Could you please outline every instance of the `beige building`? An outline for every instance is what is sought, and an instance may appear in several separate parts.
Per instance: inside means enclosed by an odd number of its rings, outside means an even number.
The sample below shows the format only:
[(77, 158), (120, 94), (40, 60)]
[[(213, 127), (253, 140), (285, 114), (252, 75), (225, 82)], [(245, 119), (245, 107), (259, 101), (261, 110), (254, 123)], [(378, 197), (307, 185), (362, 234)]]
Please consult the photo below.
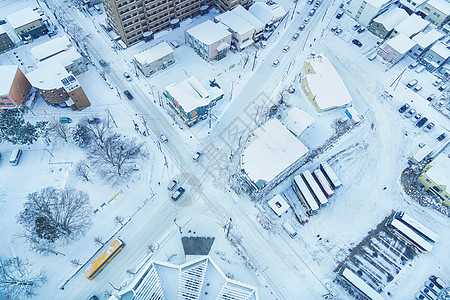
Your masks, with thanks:
[(25, 102), (27, 98), (28, 93), (31, 89), (31, 85), (30, 83), (22, 72), (17, 66), (13, 65), (5, 65), (0, 67), (0, 110), (5, 109), (17, 108), (17, 107), (21, 108)]
[(302, 84), (302, 89), (305, 94), (318, 112), (325, 111), (344, 106), (350, 103), (352, 99), (343, 81), (331, 63), (322, 53), (312, 58), (307, 60), (304, 65), (305, 74)]
[(238, 51), (242, 50), (253, 44), (253, 36), (255, 32), (255, 28), (248, 22), (237, 15), (232, 11), (227, 11), (215, 17), (215, 21), (223, 24), (228, 27), (232, 34), (232, 39), (231, 43)]
[(193, 48), (199, 56), (208, 61), (216, 59), (220, 60), (226, 56), (231, 44), (231, 34), (226, 26), (220, 23), (215, 23), (210, 20), (208, 20), (186, 31), (185, 34), (186, 44)]
[(434, 24), (438, 26), (443, 26), (449, 21), (450, 17), (450, 3), (445, 0), (429, 0), (420, 11), (419, 14), (427, 20)]
[(69, 107), (73, 110), (82, 110), (91, 105), (82, 87), (74, 75), (68, 73), (60, 63), (56, 62), (50, 64), (45, 64), (33, 71), (26, 74), (26, 76), (30, 82), (47, 104), (57, 107)]
[(149, 76), (159, 70), (164, 69), (171, 65), (175, 62), (172, 48), (165, 42), (163, 42), (153, 47), (135, 55), (134, 60), (137, 66), (145, 76)]
[(450, 185), (450, 159), (445, 153), (441, 153), (423, 169), (421, 173), (416, 182), (419, 186), (425, 189), (425, 191), (430, 191), (438, 196), (443, 199), (446, 206), (450, 206), (450, 195), (449, 191)]
[(29, 7), (6, 16), (7, 20), (15, 30), (22, 40), (29, 42), (47, 33), (48, 30), (43, 21), (40, 15)]
[(384, 44), (380, 46), (377, 54), (387, 62), (391, 64), (395, 64), (403, 58), (417, 43), (404, 34), (401, 33), (388, 40)]

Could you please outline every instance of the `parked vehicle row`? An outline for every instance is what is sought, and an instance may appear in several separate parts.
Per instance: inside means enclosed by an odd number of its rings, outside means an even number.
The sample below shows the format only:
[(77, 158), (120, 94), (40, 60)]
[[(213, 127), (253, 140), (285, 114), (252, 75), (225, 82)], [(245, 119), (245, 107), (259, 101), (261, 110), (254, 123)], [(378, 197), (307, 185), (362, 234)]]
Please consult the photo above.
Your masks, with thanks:
[(439, 278), (433, 275), (431, 275), (428, 280), (424, 283), (424, 287), (421, 288), (420, 291), (415, 294), (415, 299), (420, 300), (437, 300), (439, 295), (446, 286), (446, 284)]

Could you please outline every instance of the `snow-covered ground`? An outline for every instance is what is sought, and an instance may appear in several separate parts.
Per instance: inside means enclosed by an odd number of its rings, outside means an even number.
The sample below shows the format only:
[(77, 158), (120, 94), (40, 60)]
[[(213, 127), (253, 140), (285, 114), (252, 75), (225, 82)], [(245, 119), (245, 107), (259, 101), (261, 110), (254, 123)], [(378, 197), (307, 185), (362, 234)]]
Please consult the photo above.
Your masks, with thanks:
[[(352, 298), (335, 280), (335, 269), (366, 236), (394, 210), (406, 212), (439, 234), (441, 238), (430, 253), (419, 255), (384, 288), (382, 296), (392, 299), (410, 299), (432, 273), (450, 282), (450, 264), (448, 257), (450, 226), (448, 218), (430, 208), (423, 208), (403, 193), (399, 184), (400, 173), (407, 165), (407, 159), (417, 151), (419, 143), (425, 143), (438, 153), (446, 144), (435, 139), (438, 135), (449, 130), (449, 119), (424, 100), (430, 94), (440, 94), (433, 85), (435, 76), (425, 71), (418, 74), (406, 67), (413, 61), (407, 57), (388, 70), (378, 58), (370, 62), (365, 55), (375, 49), (377, 39), (367, 31), (360, 35), (351, 29), (355, 22), (346, 15), (340, 20), (333, 18), (340, 3), (324, 2), (297, 41), (290, 40), (309, 10), (307, 3), (298, 4), (294, 18), (283, 21), (265, 49), (258, 50), (254, 72), (252, 67), (256, 49), (252, 47), (239, 53), (231, 53), (222, 61), (206, 62), (184, 43), (184, 30), (214, 16), (214, 12), (183, 22), (180, 28), (158, 34), (154, 41), (115, 51), (107, 35), (99, 26), (106, 14), (83, 14), (66, 2), (59, 3), (66, 15), (91, 35), (83, 41), (95, 66), (90, 64), (87, 72), (77, 76), (93, 105), (80, 113), (48, 106), (40, 98), (25, 118), (30, 122), (63, 116), (71, 117), (74, 123), (86, 116), (112, 117), (117, 125), (116, 131), (144, 142), (150, 157), (139, 162), (140, 169), (126, 185), (112, 187), (98, 177), (86, 183), (75, 176), (74, 165), (84, 157), (84, 152), (72, 144), (57, 142), (47, 145), (40, 141), (30, 146), (20, 146), (24, 153), (18, 166), (10, 166), (7, 161), (10, 151), (17, 146), (1, 143), (0, 204), (3, 230), (0, 234), (5, 246), (0, 249), (0, 257), (28, 257), (36, 269), (45, 268), (49, 280), (39, 291), (38, 299), (86, 299), (95, 294), (106, 300), (103, 293), (124, 285), (132, 279), (129, 270), (135, 271), (149, 258), (176, 263), (185, 262), (180, 236), (215, 236), (211, 255), (225, 274), (232, 273), (235, 279), (258, 287), (260, 299), (318, 299), (329, 292), (339, 299)], [(330, 126), (333, 120), (345, 117), (343, 108), (318, 114), (301, 91), (300, 80), (304, 61), (312, 52), (325, 54), (341, 76), (353, 99), (353, 104), (364, 117), (363, 122), (339, 139), (338, 143), (297, 171), (314, 170), (321, 161), (328, 160), (343, 183), (326, 207), (304, 225), (299, 225), (291, 211), (277, 218), (264, 201), (290, 189), (290, 179), (285, 180), (257, 205), (245, 194), (236, 195), (227, 188), (224, 170), (237, 168), (237, 160), (228, 158), (246, 134), (256, 128), (262, 120), (259, 113), (274, 103), (280, 90), (293, 84), (297, 92), (287, 95), (286, 104), (300, 108), (315, 118), (315, 122), (299, 138), (310, 149), (320, 147), (333, 132)], [(20, 228), (15, 218), (22, 209), (27, 195), (49, 185), (60, 187), (68, 186), (87, 191), (93, 208), (99, 210), (93, 217), (94, 224), (85, 237), (70, 245), (57, 249), (65, 255), (42, 256), (30, 251), (24, 240), (17, 237)], [(210, 127), (208, 120), (187, 129), (161, 98), (165, 87), (195, 75), (199, 80), (216, 79), (226, 94), (214, 109)], [(147, 78), (137, 72), (132, 63), (133, 55), (161, 42), (174, 40), (181, 44), (174, 52), (176, 64)], [(105, 241), (118, 234), (128, 246), (91, 282), (70, 261), (76, 259), (86, 263), (99, 248), (93, 238), (100, 237)], [(24, 73), (35, 69), (29, 49), (51, 38), (41, 37), (30, 44), (21, 46), (0, 55), (0, 64), (20, 64)], [(405, 101), (437, 125), (432, 131), (426, 132), (398, 113), (398, 109)], [(166, 185), (174, 177), (187, 189), (186, 193), (177, 203), (171, 200)], [(1, 12), (6, 14), (28, 6), (35, 7), (36, 1), (0, 1)], [(287, 220), (298, 232), (296, 239), (291, 239), (280, 225)], [(424, 88), (417, 94), (404, 85), (414, 77)], [(133, 122), (143, 129), (145, 119), (152, 133), (149, 137), (137, 134)], [(131, 217), (130, 221), (122, 229), (113, 221), (116, 216)], [(231, 219), (234, 246), (227, 240), (224, 229)], [(205, 153), (197, 165), (191, 161), (192, 154), (200, 149)], [(161, 147), (158, 141), (159, 133), (165, 133), (170, 141)], [(99, 72), (104, 73), (116, 88), (109, 89)], [(338, 37), (328, 29), (337, 25), (344, 30)], [(128, 88), (136, 98), (130, 101), (121, 93)], [(134, 75), (131, 83), (124, 81), (123, 71)], [(364, 44), (361, 49), (350, 43), (356, 37)], [(294, 3), (287, 1), (279, 2), (288, 10)], [(56, 21), (45, 5), (41, 4), (51, 20)], [(109, 65), (103, 69), (97, 62), (104, 59)], [(288, 44), (292, 49), (282, 54), (281, 49)], [(279, 67), (271, 66), (274, 59), (280, 59)], [(389, 86), (404, 71), (397, 85)], [(302, 210), (296, 199), (288, 199)], [(148, 251), (150, 245), (157, 249), (153, 254)], [(393, 98), (383, 98), (386, 90)], [(47, 1), (52, 8), (58, 1)], [(271, 229), (264, 229), (261, 224), (268, 224)], [(278, 111), (283, 118), (287, 111)], [(250, 59), (244, 67), (246, 55)]]

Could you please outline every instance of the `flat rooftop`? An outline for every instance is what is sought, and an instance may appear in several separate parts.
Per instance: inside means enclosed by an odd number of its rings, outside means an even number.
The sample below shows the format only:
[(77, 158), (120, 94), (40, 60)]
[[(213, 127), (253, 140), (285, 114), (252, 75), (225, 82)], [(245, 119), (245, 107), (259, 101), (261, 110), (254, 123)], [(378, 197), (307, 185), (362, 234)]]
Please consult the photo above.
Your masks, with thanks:
[(207, 45), (211, 45), (231, 35), (231, 34), (227, 29), (225, 25), (219, 23), (215, 23), (210, 20), (208, 20), (186, 31), (203, 43)]
[(251, 24), (237, 15), (232, 11), (227, 11), (215, 17), (215, 19), (219, 21), (230, 28), (231, 30), (240, 34), (241, 35), (245, 34), (255, 29)]
[(66, 77), (70, 75), (65, 69), (59, 62), (55, 62), (51, 64), (44, 64), (40, 67), (35, 70), (30, 72), (26, 74), (27, 79), (30, 81), (31, 85), (35, 87), (43, 90), (47, 90), (59, 88), (63, 87), (61, 80)]
[(31, 48), (30, 52), (37, 61), (41, 61), (56, 54), (66, 50), (74, 47), (70, 41), (64, 34), (63, 36), (52, 39), (48, 41), (37, 46)]
[(309, 151), (307, 147), (300, 142), (281, 122), (276, 119), (271, 119), (253, 132), (252, 137), (248, 140), (241, 157), (241, 168), (254, 183), (258, 185), (259, 181), (261, 186), (265, 183), (269, 182), (289, 166), (302, 157)]
[(137, 60), (136, 61), (143, 65), (151, 63), (172, 53), (173, 53), (173, 49), (165, 42), (163, 42), (151, 48), (137, 54), (133, 57)]
[(9, 94), (15, 75), (17, 71), (18, 67), (17, 65), (2, 65), (4, 66), (0, 66), (0, 95), (5, 95)]
[(15, 28), (17, 28), (30, 23), (37, 20), (41, 19), (41, 16), (36, 12), (31, 9), (33, 8), (28, 7), (26, 8), (6, 16), (7, 19), (10, 24)]

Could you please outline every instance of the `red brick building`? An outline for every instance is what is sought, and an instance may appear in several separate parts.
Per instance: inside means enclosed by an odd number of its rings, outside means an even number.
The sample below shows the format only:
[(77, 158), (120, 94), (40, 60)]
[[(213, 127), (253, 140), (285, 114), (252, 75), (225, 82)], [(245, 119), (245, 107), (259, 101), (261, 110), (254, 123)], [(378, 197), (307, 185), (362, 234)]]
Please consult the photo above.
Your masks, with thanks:
[(0, 109), (10, 109), (18, 107), (21, 108), (24, 104), (27, 98), (27, 96), (31, 88), (31, 84), (22, 72), (18, 67), (14, 65), (8, 65), (4, 66), (0, 66)]

